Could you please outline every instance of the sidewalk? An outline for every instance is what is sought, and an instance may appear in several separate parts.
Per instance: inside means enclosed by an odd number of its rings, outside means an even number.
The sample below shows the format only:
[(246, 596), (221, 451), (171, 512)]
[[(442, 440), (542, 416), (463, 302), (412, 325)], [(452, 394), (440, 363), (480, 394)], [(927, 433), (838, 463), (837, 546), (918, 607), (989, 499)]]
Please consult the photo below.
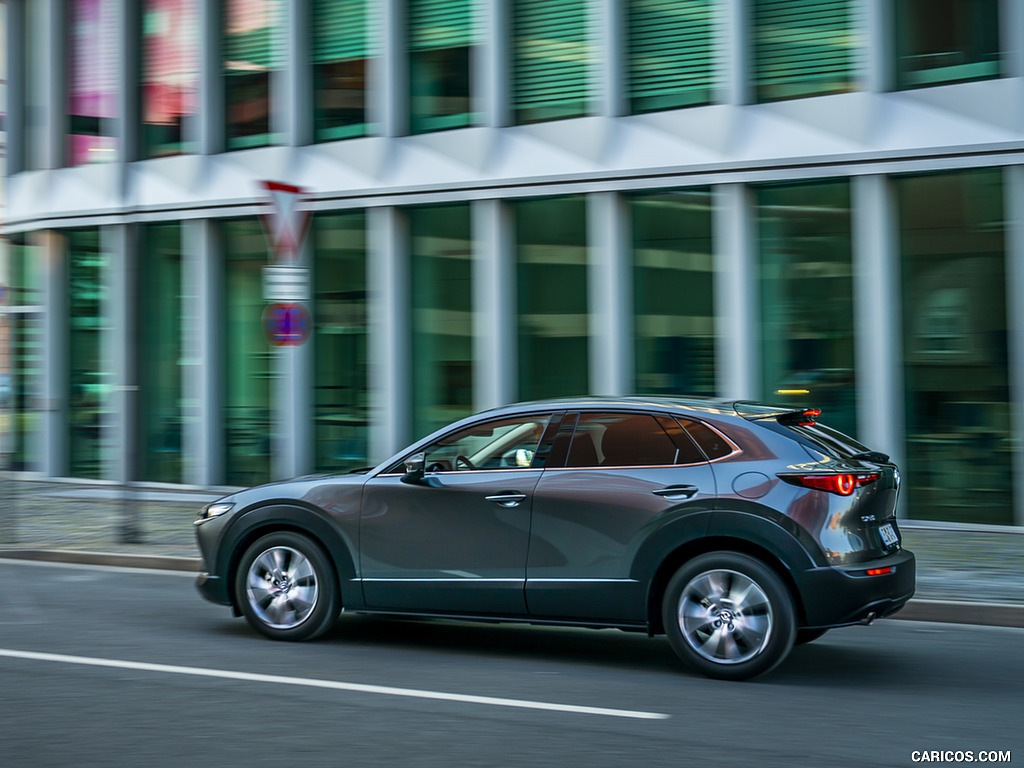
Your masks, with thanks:
[[(194, 570), (199, 566), (192, 525), (198, 508), (223, 494), (217, 492), (138, 488), (20, 480), (0, 480), (0, 558), (11, 557)], [(909, 521), (901, 523), (905, 546), (916, 554), (918, 566), (917, 593), (914, 600), (899, 614), (901, 618), (1017, 626), (1024, 626), (1024, 529), (946, 525)]]

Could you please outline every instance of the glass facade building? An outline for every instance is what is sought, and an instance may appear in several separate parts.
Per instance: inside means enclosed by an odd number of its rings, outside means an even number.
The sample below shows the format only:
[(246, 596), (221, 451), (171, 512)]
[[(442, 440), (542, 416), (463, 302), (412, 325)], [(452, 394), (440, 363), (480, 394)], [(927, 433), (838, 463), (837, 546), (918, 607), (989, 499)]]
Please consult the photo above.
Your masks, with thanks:
[[(904, 517), (972, 524), (1024, 525), (1024, 110), (1024, 9), (1017, 0), (395, 0), (212, 0), (82, 0), (48, 4), (2, 1), (7, 192), (0, 249), (0, 424), (7, 467), (36, 476), (213, 487), (243, 485), (315, 471), (343, 471), (376, 463), (411, 440), (477, 410), (519, 400), (579, 394), (696, 394), (821, 407), (826, 421), (897, 459), (905, 473)], [(270, 345), (264, 268), (279, 260), (260, 221), (268, 210), (264, 181), (300, 186), (310, 227), (292, 262), (310, 275), (297, 346)]]

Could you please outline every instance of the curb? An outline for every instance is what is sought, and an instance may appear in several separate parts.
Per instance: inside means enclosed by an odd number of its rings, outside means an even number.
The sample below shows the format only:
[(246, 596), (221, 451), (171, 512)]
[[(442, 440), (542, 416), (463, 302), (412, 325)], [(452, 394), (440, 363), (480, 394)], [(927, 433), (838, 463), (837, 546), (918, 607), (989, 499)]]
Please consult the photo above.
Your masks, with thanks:
[[(886, 619), (1024, 628), (1024, 604), (971, 602), (965, 601), (917, 598), (910, 600), (902, 610)], [(201, 566), (200, 558), (61, 550), (23, 549), (0, 549), (0, 559), (26, 560), (39, 562), (65, 563), (167, 570), (198, 573)]]
[(201, 565), (200, 558), (148, 555), (62, 550), (10, 549), (0, 549), (0, 559), (25, 560), (40, 562), (80, 564), (166, 570), (198, 573)]

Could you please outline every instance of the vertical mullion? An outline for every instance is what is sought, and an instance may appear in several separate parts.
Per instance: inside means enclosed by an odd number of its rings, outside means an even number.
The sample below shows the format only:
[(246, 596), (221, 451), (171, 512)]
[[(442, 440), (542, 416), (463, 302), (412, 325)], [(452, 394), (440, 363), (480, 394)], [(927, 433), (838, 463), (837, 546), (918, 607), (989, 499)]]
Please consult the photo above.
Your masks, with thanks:
[(713, 189), (714, 211), (712, 223), (715, 270), (714, 290), (715, 326), (719, 329), (715, 353), (718, 395), (728, 398), (753, 399), (759, 398), (761, 387), (760, 345), (757, 333), (760, 303), (758, 299), (754, 208), (750, 191), (744, 184), (725, 184)]
[(1024, 435), (1024, 300), (1024, 221), (1021, 216), (1024, 206), (1024, 166), (1010, 166), (1004, 170), (1005, 188), (1004, 200), (1006, 227), (1006, 279), (1009, 381), (1011, 409), (1010, 434), (1018, 436), (1013, 456), (1014, 525), (1024, 525), (1024, 452), (1021, 448), (1019, 436)]

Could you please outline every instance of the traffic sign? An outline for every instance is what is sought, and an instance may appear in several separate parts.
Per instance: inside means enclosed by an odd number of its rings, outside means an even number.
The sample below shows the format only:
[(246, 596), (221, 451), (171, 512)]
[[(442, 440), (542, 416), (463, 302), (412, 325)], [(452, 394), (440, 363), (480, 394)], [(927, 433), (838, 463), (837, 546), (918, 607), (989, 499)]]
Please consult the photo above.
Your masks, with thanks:
[(282, 302), (286, 303), (305, 302), (310, 301), (310, 269), (302, 267), (274, 265), (263, 267), (264, 300), (272, 302)]
[(269, 343), (275, 346), (297, 346), (303, 344), (308, 338), (311, 326), (311, 318), (308, 310), (303, 304), (287, 303), (274, 303), (267, 306), (263, 314), (263, 325), (265, 334)]
[(270, 205), (262, 217), (266, 234), (273, 248), (277, 261), (295, 261), (307, 232), (312, 211), (300, 209), (299, 204), (306, 191), (299, 187), (272, 181), (262, 181), (261, 186), (268, 194)]

